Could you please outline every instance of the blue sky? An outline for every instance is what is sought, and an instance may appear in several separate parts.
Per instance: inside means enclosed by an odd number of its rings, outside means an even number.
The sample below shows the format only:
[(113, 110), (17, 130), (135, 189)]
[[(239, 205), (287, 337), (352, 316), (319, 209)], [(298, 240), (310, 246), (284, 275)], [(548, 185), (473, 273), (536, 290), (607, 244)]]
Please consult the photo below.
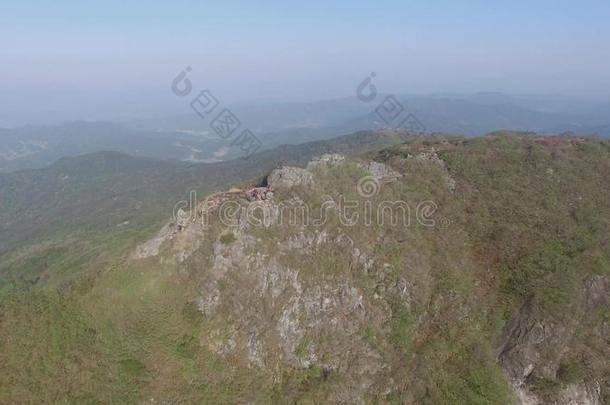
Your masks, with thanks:
[(610, 1), (382, 1), (368, 2), (346, 1), (266, 1), (261, 3), (241, 1), (59, 1), (4, 0), (0, 8), (0, 109), (73, 109), (95, 98), (106, 103), (94, 108), (111, 110), (115, 99), (140, 105), (163, 103), (164, 98), (169, 98), (168, 83), (185, 65), (193, 66), (193, 77), (198, 85), (210, 88), (228, 100), (287, 99), (312, 99), (352, 95), (357, 84), (372, 71), (377, 72), (378, 84), (383, 92), (410, 93), (499, 91), (517, 93), (547, 93), (610, 98)]

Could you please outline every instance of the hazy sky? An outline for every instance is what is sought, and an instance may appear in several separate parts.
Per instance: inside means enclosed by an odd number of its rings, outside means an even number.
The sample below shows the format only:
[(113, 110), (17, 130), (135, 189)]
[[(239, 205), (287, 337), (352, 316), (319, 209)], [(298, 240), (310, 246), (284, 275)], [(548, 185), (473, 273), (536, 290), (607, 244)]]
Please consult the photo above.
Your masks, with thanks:
[(610, 98), (610, 1), (477, 1), (387, 1), (251, 1), (67, 1), (3, 0), (0, 4), (0, 114), (35, 114), (52, 111), (87, 115), (135, 114), (171, 105), (170, 81), (186, 66), (191, 65), (194, 86), (211, 89), (226, 101), (266, 99), (311, 99), (353, 95), (356, 85), (372, 71), (377, 72), (377, 85), (383, 92), (408, 93), (500, 91), (514, 93), (549, 93)]

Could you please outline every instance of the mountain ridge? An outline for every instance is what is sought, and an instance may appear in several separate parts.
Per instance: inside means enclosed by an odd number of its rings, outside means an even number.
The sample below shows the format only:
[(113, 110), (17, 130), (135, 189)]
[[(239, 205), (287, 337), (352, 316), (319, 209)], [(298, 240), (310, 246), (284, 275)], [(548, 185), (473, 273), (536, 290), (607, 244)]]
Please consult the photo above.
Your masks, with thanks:
[[(278, 166), (266, 171), (261, 192), (220, 187), (220, 194), (207, 194), (185, 223), (164, 220), (149, 226), (151, 230), (109, 240), (83, 235), (60, 244), (32, 247), (10, 256), (0, 269), (0, 400), (49, 401), (56, 397), (76, 402), (137, 402), (146, 400), (200, 402), (290, 402), (304, 399), (315, 402), (482, 403), (601, 403), (609, 396), (607, 335), (610, 288), (610, 205), (607, 197), (610, 145), (605, 141), (569, 136), (545, 137), (496, 133), (483, 138), (410, 138), (404, 143), (347, 157), (330, 155), (296, 167)], [(300, 207), (304, 204), (314, 213), (331, 206), (325, 221), (258, 221), (276, 217), (277, 207)], [(388, 202), (402, 202), (411, 208), (411, 222), (367, 220), (367, 212)], [(341, 202), (356, 201), (360, 220), (353, 224), (342, 217)], [(212, 206), (206, 223), (200, 222), (198, 210)], [(228, 216), (215, 215), (229, 207)]]

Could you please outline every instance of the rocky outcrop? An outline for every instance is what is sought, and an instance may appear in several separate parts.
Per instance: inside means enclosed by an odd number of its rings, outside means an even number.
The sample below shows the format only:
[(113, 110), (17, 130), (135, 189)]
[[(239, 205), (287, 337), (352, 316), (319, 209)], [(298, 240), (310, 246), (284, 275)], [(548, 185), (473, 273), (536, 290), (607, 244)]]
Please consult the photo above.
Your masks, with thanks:
[(389, 166), (385, 164), (373, 161), (369, 162), (359, 164), (359, 167), (370, 173), (371, 176), (381, 183), (387, 183), (395, 181), (403, 176)]
[[(595, 316), (597, 310), (603, 306), (607, 307), (610, 302), (610, 280), (604, 276), (594, 276), (585, 283), (581, 291), (580, 301), (575, 304), (577, 315), (566, 319), (554, 319), (542, 312), (530, 301), (524, 305), (508, 327), (498, 357), (499, 362), (512, 381), (516, 393), (522, 404), (536, 404), (542, 401), (530, 390), (529, 381), (541, 379), (549, 381), (558, 381), (557, 375), (561, 360), (569, 348), (569, 344), (579, 326), (584, 324), (588, 318)], [(557, 394), (559, 404), (600, 404), (599, 389), (591, 388), (600, 384), (595, 381), (585, 381), (585, 384), (573, 384), (563, 388)]]
[(420, 152), (416, 155), (409, 155), (409, 159), (413, 159), (420, 162), (426, 162), (431, 163), (438, 166), (445, 171), (446, 175), (446, 179), (447, 187), (451, 192), (454, 192), (457, 186), (457, 183), (454, 177), (447, 171), (447, 167), (445, 161), (440, 158), (435, 148), (430, 149), (432, 150)]
[(302, 168), (292, 167), (282, 167), (282, 168), (273, 170), (267, 178), (267, 183), (269, 187), (275, 190), (286, 190), (296, 186), (309, 186), (313, 185), (313, 176), (311, 172)]
[(554, 379), (559, 362), (559, 357), (561, 353), (557, 353), (548, 360), (554, 360), (552, 364), (547, 361), (541, 362), (544, 349), (552, 347), (557, 348), (563, 348), (573, 332), (574, 325), (567, 327), (562, 323), (556, 323), (540, 315), (536, 312), (531, 303), (527, 303), (521, 309), (509, 328), (506, 342), (503, 346), (499, 358), (502, 366), (513, 380), (522, 382), (535, 371), (537, 375), (545, 378)]
[(324, 154), (319, 157), (312, 159), (307, 165), (306, 170), (313, 171), (322, 168), (326, 168), (335, 166), (345, 161), (345, 156), (338, 154)]
[[(433, 149), (406, 157), (403, 153), (388, 164), (372, 161), (346, 161), (342, 155), (324, 155), (308, 164), (306, 168), (284, 167), (275, 170), (267, 177), (267, 186), (216, 194), (197, 206), (193, 216), (182, 215), (190, 220), (218, 211), (226, 201), (241, 209), (232, 224), (216, 222), (210, 229), (201, 230), (188, 221), (165, 227), (150, 241), (138, 248), (136, 256), (140, 258), (158, 256), (160, 261), (179, 263), (181, 271), (188, 272), (193, 292), (189, 299), (206, 328), (196, 335), (201, 346), (237, 366), (246, 368), (278, 388), (287, 374), (320, 386), (329, 375), (341, 379), (326, 399), (330, 402), (365, 403), (371, 391), (376, 398), (399, 398), (405, 403), (416, 403), (427, 395), (423, 387), (410, 402), (400, 395), (420, 383), (408, 377), (420, 372), (410, 366), (412, 347), (422, 347), (447, 325), (467, 324), (475, 311), (459, 289), (451, 290), (452, 278), (436, 294), (437, 276), (432, 259), (438, 259), (438, 250), (429, 247), (435, 239), (427, 233), (400, 229), (385, 233), (386, 229), (347, 227), (329, 220), (330, 227), (310, 228), (307, 222), (278, 221), (282, 208), (305, 205), (332, 189), (339, 171), (326, 169), (349, 164), (344, 173), (351, 181), (366, 173), (380, 184), (394, 182), (397, 190), (416, 179), (413, 174), (432, 172), (444, 197), (451, 198), (442, 182), (446, 175), (449, 191), (456, 187), (443, 160)], [(562, 380), (560, 371), (575, 335), (586, 320), (608, 302), (610, 289), (608, 277), (594, 276), (584, 283), (571, 318), (550, 317), (531, 300), (524, 304), (507, 327), (497, 353), (497, 365), (487, 356), (496, 371), (498, 363), (507, 375), (497, 385), (505, 388), (509, 379), (519, 403), (599, 404), (604, 386), (598, 372), (575, 381)], [(551, 403), (536, 390), (535, 381), (550, 382), (554, 390)], [(462, 250), (453, 250), (448, 256), (469, 266), (469, 259), (460, 256)], [(264, 226), (253, 226), (251, 214), (255, 215)], [(437, 354), (447, 361), (453, 353), (441, 351)], [(399, 376), (406, 383), (391, 381), (391, 376)], [(393, 361), (403, 355), (405, 361)]]
[(558, 396), (558, 403), (568, 405), (601, 405), (600, 394), (600, 389), (599, 384), (594, 384), (593, 388), (585, 384), (570, 384), (561, 390)]
[(272, 199), (274, 194), (271, 188), (267, 187), (255, 187), (245, 192), (245, 196), (248, 201), (263, 201)]
[(142, 244), (138, 246), (131, 256), (134, 259), (143, 259), (154, 256), (158, 255), (162, 244), (166, 241), (172, 239), (176, 232), (176, 228), (173, 224), (169, 223), (164, 226), (154, 237)]

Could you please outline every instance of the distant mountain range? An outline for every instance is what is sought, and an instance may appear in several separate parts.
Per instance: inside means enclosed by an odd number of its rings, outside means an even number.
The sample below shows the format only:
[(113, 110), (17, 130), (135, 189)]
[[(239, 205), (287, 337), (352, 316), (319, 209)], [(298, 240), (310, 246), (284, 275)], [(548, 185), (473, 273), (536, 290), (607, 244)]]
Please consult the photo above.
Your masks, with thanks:
[(119, 152), (104, 151), (75, 157), (65, 157), (45, 168), (23, 170), (0, 174), (0, 254), (25, 242), (39, 241), (51, 235), (66, 234), (77, 230), (82, 232), (103, 231), (114, 232), (127, 220), (129, 228), (167, 218), (171, 213), (172, 205), (187, 197), (192, 189), (203, 195), (228, 184), (257, 181), (271, 170), (284, 164), (303, 165), (313, 157), (326, 153), (360, 153), (385, 147), (406, 141), (408, 135), (403, 131), (363, 131), (358, 133), (327, 140), (278, 147), (255, 154), (251, 158), (212, 163), (191, 163), (130, 156)]
[[(0, 172), (8, 172), (19, 169), (44, 167), (66, 156), (73, 156), (105, 150), (117, 151), (136, 156), (195, 162), (217, 162), (239, 157), (242, 152), (237, 146), (231, 146), (231, 140), (223, 140), (211, 129), (209, 120), (204, 120), (190, 109), (185, 115), (134, 120), (119, 123), (107, 122), (75, 122), (52, 126), (29, 126), (12, 129), (0, 129)], [(404, 114), (410, 114), (418, 120), (427, 132), (439, 132), (475, 136), (502, 129), (555, 133), (570, 131), (580, 134), (595, 134), (605, 137), (610, 136), (610, 103), (581, 101), (548, 97), (514, 97), (498, 93), (481, 93), (472, 95), (396, 96)], [(399, 126), (399, 123), (385, 122), (375, 110), (387, 95), (379, 95), (375, 102), (365, 103), (354, 97), (314, 102), (264, 104), (256, 105), (236, 105), (230, 109), (242, 123), (242, 128), (248, 128), (262, 141), (262, 149), (269, 149), (284, 144), (295, 144), (334, 137), (362, 130)]]

